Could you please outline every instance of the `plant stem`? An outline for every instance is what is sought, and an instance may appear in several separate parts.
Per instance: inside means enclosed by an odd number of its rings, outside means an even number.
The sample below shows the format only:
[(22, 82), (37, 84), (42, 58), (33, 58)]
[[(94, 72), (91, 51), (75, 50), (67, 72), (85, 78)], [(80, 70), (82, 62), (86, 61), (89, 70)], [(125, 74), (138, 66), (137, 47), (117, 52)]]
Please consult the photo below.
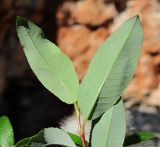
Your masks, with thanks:
[(77, 120), (79, 129), (79, 133), (82, 143), (82, 147), (86, 147), (85, 134), (84, 130), (85, 128), (84, 122), (83, 125), (81, 124), (80, 113), (79, 109), (77, 105), (78, 104), (74, 104), (74, 105), (76, 112)]

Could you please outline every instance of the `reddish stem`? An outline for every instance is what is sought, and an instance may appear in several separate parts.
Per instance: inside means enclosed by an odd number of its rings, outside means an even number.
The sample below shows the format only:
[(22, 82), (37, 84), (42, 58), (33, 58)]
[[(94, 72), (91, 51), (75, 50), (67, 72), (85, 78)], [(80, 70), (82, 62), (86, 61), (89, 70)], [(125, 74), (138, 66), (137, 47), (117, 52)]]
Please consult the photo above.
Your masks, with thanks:
[(86, 147), (85, 136), (84, 132), (81, 132), (80, 130), (80, 135), (82, 143), (82, 146), (85, 147)]

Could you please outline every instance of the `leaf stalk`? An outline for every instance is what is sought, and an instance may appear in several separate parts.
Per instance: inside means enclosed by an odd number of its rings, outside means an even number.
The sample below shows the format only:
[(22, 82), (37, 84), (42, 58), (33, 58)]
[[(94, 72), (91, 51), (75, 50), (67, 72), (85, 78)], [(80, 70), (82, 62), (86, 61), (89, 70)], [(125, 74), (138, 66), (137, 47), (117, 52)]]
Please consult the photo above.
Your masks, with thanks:
[(85, 128), (85, 123), (82, 124), (81, 121), (80, 115), (80, 111), (76, 103), (74, 103), (74, 107), (76, 112), (77, 120), (79, 130), (79, 134), (81, 139), (82, 145), (82, 147), (86, 147), (85, 134), (85, 130), (84, 132)]

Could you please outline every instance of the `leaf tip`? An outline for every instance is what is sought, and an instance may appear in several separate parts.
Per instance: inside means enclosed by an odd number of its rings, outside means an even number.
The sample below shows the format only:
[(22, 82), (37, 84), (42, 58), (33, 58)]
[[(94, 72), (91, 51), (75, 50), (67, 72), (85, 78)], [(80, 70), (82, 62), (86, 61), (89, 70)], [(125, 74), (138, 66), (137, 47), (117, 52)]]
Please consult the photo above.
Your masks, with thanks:
[(134, 19), (136, 21), (140, 21), (140, 16), (138, 14), (134, 16), (130, 19)]
[(138, 19), (139, 19), (139, 15), (137, 13), (134, 17)]
[(29, 28), (27, 21), (28, 20), (23, 17), (19, 16), (17, 16), (16, 21), (16, 28), (21, 27), (19, 26), (23, 26)]

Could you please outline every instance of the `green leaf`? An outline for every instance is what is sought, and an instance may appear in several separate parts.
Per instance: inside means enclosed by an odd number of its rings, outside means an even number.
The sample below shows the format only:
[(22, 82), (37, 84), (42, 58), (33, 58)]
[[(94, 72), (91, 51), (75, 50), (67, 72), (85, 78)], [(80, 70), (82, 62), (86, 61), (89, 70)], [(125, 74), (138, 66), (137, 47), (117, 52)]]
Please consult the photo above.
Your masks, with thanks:
[(40, 131), (40, 132), (35, 135), (31, 137), (30, 138), (27, 144), (27, 147), (34, 146), (37, 144), (44, 146), (51, 145), (61, 145), (72, 147), (76, 147), (76, 146), (68, 134), (62, 130), (58, 128), (47, 128)]
[(43, 146), (47, 143), (45, 141), (43, 131), (45, 130), (43, 130), (39, 131), (36, 135), (26, 138), (25, 138), (21, 140), (16, 143), (15, 147), (30, 147), (32, 145), (33, 146), (37, 144), (43, 145)]
[[(82, 147), (82, 142), (80, 137), (74, 134), (70, 133), (68, 133), (70, 137), (74, 142), (76, 145)], [(89, 144), (86, 140), (86, 146), (89, 147)]]
[[(104, 113), (98, 122), (97, 124), (96, 122), (92, 131), (91, 139), (91, 143), (92, 147), (122, 147), (124, 141), (126, 128), (125, 116), (123, 104), (122, 100), (119, 101), (119, 102), (112, 107), (106, 112)], [(96, 121), (96, 119), (92, 122)]]
[(44, 133), (45, 139), (47, 143), (47, 145), (49, 145), (54, 144), (67, 146), (72, 147), (76, 147), (76, 146), (68, 134), (62, 130), (57, 128), (48, 128), (44, 130)]
[(135, 144), (139, 143), (153, 139), (156, 139), (157, 138), (154, 134), (150, 132), (146, 132), (140, 131), (141, 132), (137, 132), (130, 135), (126, 137), (124, 144), (126, 146)]
[(31, 138), (25, 138), (21, 140), (16, 143), (15, 147), (26, 147), (28, 143)]
[(17, 30), (18, 36), (22, 45), (24, 49), (25, 54), (32, 69), (36, 75), (37, 77), (45, 87), (63, 101), (69, 104), (75, 103), (77, 100), (77, 94), (79, 85), (76, 73), (75, 72), (73, 64), (67, 56), (63, 54), (57, 46), (49, 41), (49, 40), (45, 39), (43, 33), (41, 29), (29, 21), (21, 17), (17, 17)]
[(32, 145), (30, 144), (38, 143), (44, 145), (48, 144), (47, 143), (44, 136), (44, 129), (40, 131), (35, 135), (29, 138), (29, 140), (27, 144), (27, 147), (30, 146)]
[(36, 135), (26, 138), (25, 138), (21, 140), (16, 143), (15, 147), (28, 147), (29, 146), (30, 147), (32, 145), (33, 146), (37, 144), (43, 145), (43, 147), (46, 143), (44, 138), (44, 134), (43, 131), (45, 130), (41, 130), (41, 131), (36, 134)]
[(12, 147), (14, 143), (14, 135), (13, 131), (12, 126), (9, 120), (6, 116), (2, 116), (1, 118), (0, 116), (0, 147)]
[(86, 120), (89, 119), (93, 119), (97, 118), (113, 106), (120, 97), (123, 91), (126, 87), (133, 76), (135, 70), (138, 63), (139, 56), (142, 43), (142, 30), (139, 17), (137, 16), (131, 18), (125, 22), (119, 27), (117, 31), (112, 34), (97, 51), (92, 60), (86, 75), (83, 80), (80, 86), (78, 94), (78, 104), (82, 113)]
[(68, 133), (68, 134), (72, 140), (73, 140), (76, 145), (81, 146), (82, 146), (82, 143), (80, 137), (74, 134), (70, 133)]
[[(16, 144), (15, 147), (34, 147), (34, 146), (36, 147), (36, 145), (40, 147), (51, 145), (61, 145), (72, 147), (76, 147), (76, 146), (72, 139), (76, 139), (76, 143), (77, 141), (78, 143), (79, 139), (76, 135), (70, 134), (68, 134), (62, 130), (57, 128), (47, 128), (45, 129), (44, 129), (40, 131), (35, 135), (31, 137), (23, 139)], [(71, 135), (72, 137), (69, 136)]]
[(144, 141), (149, 140), (157, 137), (152, 133), (150, 132), (146, 132), (142, 131), (140, 132), (135, 133), (139, 136), (139, 137), (141, 141)]

